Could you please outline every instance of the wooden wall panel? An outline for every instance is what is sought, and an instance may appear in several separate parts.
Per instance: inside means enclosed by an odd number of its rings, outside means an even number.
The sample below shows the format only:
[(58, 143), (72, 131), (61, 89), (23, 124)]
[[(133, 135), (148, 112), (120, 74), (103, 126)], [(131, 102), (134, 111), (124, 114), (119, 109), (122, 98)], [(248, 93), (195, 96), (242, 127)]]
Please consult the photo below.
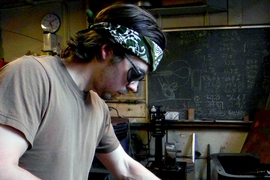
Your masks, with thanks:
[[(109, 107), (112, 107), (110, 113), (112, 117), (118, 117), (118, 116), (117, 112), (118, 111), (120, 116), (123, 117), (128, 117), (126, 118), (134, 117), (138, 117), (145, 118), (147, 114), (146, 111), (145, 104), (135, 104), (117, 103), (107, 103)], [(115, 109), (117, 109), (118, 110), (116, 111)]]

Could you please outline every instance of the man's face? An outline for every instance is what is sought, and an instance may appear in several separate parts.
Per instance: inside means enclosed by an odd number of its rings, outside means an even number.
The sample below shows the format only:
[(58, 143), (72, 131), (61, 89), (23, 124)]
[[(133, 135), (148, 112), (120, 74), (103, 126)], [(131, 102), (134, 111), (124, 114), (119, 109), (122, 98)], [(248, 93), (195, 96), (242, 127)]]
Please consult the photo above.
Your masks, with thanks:
[(147, 73), (148, 69), (148, 65), (138, 57), (130, 55), (127, 55), (122, 61), (115, 63), (111, 63), (111, 61), (99, 72), (99, 76), (94, 78), (95, 80), (95, 90), (99, 95), (102, 98), (106, 100), (111, 99), (114, 97), (116, 97), (127, 94), (129, 92), (127, 91), (137, 92), (138, 88), (139, 81), (143, 79), (144, 75)]

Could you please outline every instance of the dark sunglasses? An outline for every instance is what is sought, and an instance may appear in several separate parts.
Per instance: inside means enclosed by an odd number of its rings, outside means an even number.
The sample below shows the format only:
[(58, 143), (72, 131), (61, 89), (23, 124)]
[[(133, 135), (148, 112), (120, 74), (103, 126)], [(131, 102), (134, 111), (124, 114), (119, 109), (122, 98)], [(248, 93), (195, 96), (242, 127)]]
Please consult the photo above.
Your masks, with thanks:
[(127, 80), (129, 84), (132, 82), (137, 81), (141, 81), (145, 76), (145, 72), (144, 72), (137, 66), (133, 63), (131, 59), (129, 59), (127, 55), (125, 55), (126, 59), (131, 63), (133, 67), (128, 70), (127, 75)]

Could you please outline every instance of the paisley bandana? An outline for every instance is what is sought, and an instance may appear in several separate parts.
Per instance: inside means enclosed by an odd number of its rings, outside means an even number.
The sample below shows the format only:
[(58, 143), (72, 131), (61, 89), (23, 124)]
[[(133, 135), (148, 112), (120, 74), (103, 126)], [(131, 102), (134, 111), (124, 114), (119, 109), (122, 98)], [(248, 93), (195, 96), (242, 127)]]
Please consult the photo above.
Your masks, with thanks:
[(112, 38), (124, 48), (131, 51), (132, 52), (143, 60), (152, 67), (152, 71), (156, 70), (157, 67), (161, 60), (163, 56), (163, 50), (153, 41), (149, 38), (145, 36), (140, 35), (139, 33), (133, 30), (123, 26), (119, 25), (112, 25), (111, 23), (105, 22), (99, 22), (101, 23), (97, 23), (90, 26), (90, 29), (99, 30), (103, 30), (103, 31), (108, 33)]

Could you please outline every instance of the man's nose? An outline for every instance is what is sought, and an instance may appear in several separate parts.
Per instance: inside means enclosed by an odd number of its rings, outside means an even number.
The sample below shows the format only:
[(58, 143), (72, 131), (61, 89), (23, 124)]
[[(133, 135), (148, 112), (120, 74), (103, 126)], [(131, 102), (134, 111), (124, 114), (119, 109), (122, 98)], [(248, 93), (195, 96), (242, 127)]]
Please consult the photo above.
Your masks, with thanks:
[(134, 93), (138, 92), (139, 81), (135, 81), (130, 83), (127, 85), (128, 90), (132, 91)]

